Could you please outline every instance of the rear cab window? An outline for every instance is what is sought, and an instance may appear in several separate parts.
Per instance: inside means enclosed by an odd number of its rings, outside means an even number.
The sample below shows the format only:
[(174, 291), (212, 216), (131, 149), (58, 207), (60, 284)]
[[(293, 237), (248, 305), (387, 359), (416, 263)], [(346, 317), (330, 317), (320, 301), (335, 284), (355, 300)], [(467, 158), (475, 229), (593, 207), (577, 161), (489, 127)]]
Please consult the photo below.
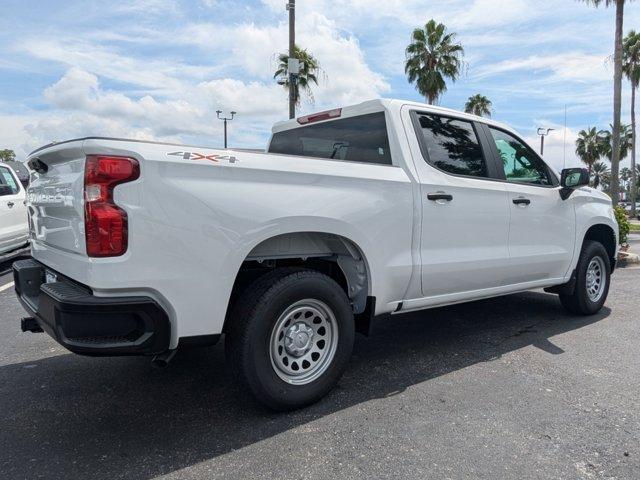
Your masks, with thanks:
[(274, 133), (268, 149), (269, 153), (285, 154), (339, 160), (386, 165), (392, 165), (386, 121), (384, 112), (374, 113), (333, 120)]

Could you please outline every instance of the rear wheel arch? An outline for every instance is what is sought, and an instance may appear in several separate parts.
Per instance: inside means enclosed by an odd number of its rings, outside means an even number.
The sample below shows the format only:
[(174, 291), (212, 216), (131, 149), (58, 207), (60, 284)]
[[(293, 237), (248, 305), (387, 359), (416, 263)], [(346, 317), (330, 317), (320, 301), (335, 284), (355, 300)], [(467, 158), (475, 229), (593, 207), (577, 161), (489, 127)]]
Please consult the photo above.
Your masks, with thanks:
[(241, 264), (236, 274), (225, 320), (224, 332), (229, 320), (229, 315), (239, 295), (262, 276), (278, 268), (297, 267), (316, 270), (329, 276), (341, 286), (351, 301), (357, 324), (357, 330), (362, 333), (368, 333), (371, 317), (375, 309), (375, 300), (371, 295), (371, 271), (363, 250), (353, 241), (343, 236), (332, 233), (307, 231), (282, 234), (265, 239), (252, 248)]

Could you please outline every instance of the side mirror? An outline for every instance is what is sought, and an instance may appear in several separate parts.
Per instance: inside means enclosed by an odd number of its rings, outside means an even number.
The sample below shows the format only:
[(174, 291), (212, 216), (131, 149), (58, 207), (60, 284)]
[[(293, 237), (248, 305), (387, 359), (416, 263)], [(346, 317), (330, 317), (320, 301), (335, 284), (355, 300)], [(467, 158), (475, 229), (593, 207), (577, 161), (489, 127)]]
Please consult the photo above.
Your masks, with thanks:
[(581, 168), (568, 168), (562, 170), (560, 183), (561, 183), (560, 197), (565, 201), (571, 195), (575, 188), (588, 185), (589, 183), (589, 173), (587, 169)]
[(561, 175), (561, 186), (564, 188), (575, 188), (589, 184), (589, 173), (587, 169), (581, 168), (568, 168), (562, 170)]

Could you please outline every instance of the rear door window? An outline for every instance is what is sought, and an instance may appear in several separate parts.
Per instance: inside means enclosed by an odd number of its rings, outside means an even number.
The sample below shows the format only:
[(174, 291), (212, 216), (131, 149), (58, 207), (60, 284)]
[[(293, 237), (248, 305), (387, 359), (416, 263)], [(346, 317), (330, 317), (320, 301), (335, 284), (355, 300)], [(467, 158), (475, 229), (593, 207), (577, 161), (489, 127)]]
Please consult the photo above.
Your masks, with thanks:
[(437, 168), (451, 174), (475, 177), (489, 177), (487, 166), (479, 140), (474, 127), (471, 122), (454, 118), (430, 114), (418, 114), (419, 136), (422, 136), (422, 143), (424, 147), (424, 153), (428, 162)]
[(272, 138), (268, 151), (272, 153), (285, 154), (368, 163), (391, 165), (391, 159), (387, 129), (384, 112), (376, 113), (329, 121), (275, 133)]

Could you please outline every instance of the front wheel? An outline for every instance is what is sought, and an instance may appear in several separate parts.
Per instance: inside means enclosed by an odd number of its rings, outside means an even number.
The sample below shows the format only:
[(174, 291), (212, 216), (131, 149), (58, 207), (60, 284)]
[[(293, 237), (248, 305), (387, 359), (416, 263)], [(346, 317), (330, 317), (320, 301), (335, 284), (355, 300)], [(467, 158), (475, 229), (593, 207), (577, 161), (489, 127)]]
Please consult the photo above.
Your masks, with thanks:
[(561, 294), (560, 300), (565, 309), (572, 313), (582, 315), (591, 315), (597, 313), (605, 303), (609, 290), (611, 270), (609, 256), (601, 243), (593, 241), (585, 241), (576, 270), (576, 282), (573, 294), (569, 295)]
[(351, 354), (355, 335), (353, 316), (348, 298), (342, 288), (331, 278), (317, 271), (287, 268), (276, 270), (260, 278), (241, 295), (230, 318), (231, 323), (226, 339), (228, 358), (243, 384), (253, 393), (254, 397), (272, 409), (287, 410), (298, 408), (319, 400), (333, 388), (343, 373)]

